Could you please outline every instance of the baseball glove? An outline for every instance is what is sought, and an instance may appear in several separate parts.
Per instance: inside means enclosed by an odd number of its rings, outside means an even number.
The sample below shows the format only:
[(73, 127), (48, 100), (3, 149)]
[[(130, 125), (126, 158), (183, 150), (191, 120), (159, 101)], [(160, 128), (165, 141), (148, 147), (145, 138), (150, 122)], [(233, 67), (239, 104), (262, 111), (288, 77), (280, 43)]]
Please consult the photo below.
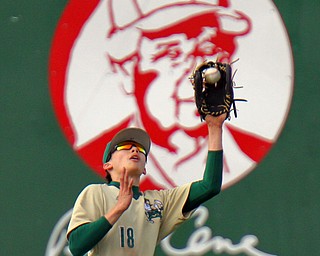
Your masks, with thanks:
[(205, 61), (196, 67), (193, 73), (189, 78), (192, 84), (194, 89), (195, 99), (196, 106), (201, 117), (201, 121), (205, 119), (206, 115), (218, 116), (227, 113), (226, 118), (230, 119), (231, 106), (236, 118), (237, 114), (233, 90), (232, 71), (230, 64), (223, 63), (210, 61)]

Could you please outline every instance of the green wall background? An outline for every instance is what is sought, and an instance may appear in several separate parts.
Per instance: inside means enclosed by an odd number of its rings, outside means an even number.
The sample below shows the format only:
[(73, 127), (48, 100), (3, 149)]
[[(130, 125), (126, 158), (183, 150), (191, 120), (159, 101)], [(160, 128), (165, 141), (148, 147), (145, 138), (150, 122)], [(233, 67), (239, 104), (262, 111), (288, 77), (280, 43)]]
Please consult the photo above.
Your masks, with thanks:
[[(55, 28), (61, 14), (68, 1), (64, 0), (44, 0), (16, 1), (2, 0), (0, 6), (0, 28), (1, 36), (0, 59), (0, 128), (1, 184), (0, 188), (1, 208), (0, 255), (43, 255), (52, 229), (62, 214), (71, 208), (78, 193), (87, 184), (101, 181), (78, 157), (67, 143), (59, 127), (53, 112), (48, 87), (48, 56)], [(320, 86), (319, 72), (320, 18), (320, 0), (278, 0), (274, 1), (283, 17), (291, 40), (295, 63), (295, 88), (291, 110), (285, 127), (274, 147), (257, 169), (240, 182), (224, 191), (207, 205), (213, 212), (206, 225), (211, 227), (217, 235), (229, 238), (237, 244), (244, 234), (253, 234), (259, 238), (258, 250), (277, 255), (286, 256), (300, 255), (315, 256), (320, 254), (320, 205), (319, 201), (320, 167), (320, 120), (319, 108)], [(191, 225), (187, 223), (184, 227), (188, 231)], [(161, 249), (157, 248), (157, 255), (162, 255)]]

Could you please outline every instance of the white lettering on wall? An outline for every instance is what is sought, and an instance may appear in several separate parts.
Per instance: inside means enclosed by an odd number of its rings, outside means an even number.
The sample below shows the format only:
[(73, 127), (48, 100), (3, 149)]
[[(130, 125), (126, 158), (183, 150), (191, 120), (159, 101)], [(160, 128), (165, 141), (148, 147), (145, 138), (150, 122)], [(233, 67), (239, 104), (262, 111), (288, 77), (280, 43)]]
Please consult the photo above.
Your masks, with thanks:
[(230, 255), (236, 255), (241, 253), (245, 254), (249, 256), (276, 256), (272, 254), (265, 253), (255, 248), (258, 244), (259, 241), (257, 237), (253, 235), (246, 235), (242, 238), (238, 244), (234, 244), (230, 239), (217, 236), (212, 237), (212, 232), (210, 228), (204, 225), (209, 216), (209, 212), (207, 208), (201, 206), (194, 213), (193, 217), (196, 217), (194, 225), (196, 229), (191, 235), (188, 240), (185, 248), (179, 248), (181, 249), (174, 248), (171, 244), (171, 238), (174, 233), (170, 235), (161, 242), (161, 248), (167, 255), (176, 256), (202, 255), (210, 251), (214, 252), (215, 254), (226, 253)]
[(72, 255), (67, 244), (66, 234), (67, 232), (67, 227), (69, 222), (71, 218), (72, 212), (73, 209), (71, 209), (65, 213), (59, 220), (55, 226), (52, 232), (48, 242), (45, 254), (45, 256), (58, 256), (62, 255), (67, 256), (72, 256)]
[[(186, 246), (187, 247), (178, 249), (173, 247), (171, 244), (171, 238), (174, 233), (170, 235), (161, 242), (161, 248), (166, 255), (175, 256), (181, 256), (202, 255), (211, 251), (216, 254), (225, 253), (232, 255), (245, 254), (249, 256), (276, 256), (276, 255), (265, 253), (256, 248), (259, 242), (258, 238), (253, 235), (244, 235), (238, 244), (234, 244), (230, 239), (219, 236), (212, 236), (212, 230), (208, 227), (205, 224), (209, 216), (209, 212), (207, 208), (201, 205), (193, 214), (195, 229), (188, 239)], [(70, 252), (66, 238), (67, 227), (71, 217), (72, 209), (71, 209), (62, 216), (55, 226), (52, 232), (47, 245), (45, 256), (72, 256), (71, 252)]]

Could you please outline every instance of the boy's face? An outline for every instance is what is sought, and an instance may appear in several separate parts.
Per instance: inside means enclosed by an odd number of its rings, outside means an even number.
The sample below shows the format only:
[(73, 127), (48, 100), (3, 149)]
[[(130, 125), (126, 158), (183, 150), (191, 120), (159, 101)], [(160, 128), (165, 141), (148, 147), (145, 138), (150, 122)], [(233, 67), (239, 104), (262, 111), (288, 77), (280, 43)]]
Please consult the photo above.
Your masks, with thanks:
[(140, 176), (145, 173), (146, 156), (141, 152), (139, 151), (137, 147), (133, 145), (131, 149), (119, 150), (117, 150), (113, 153), (109, 162), (111, 163), (113, 171), (117, 174), (121, 175), (120, 174), (124, 167), (127, 171), (129, 176)]

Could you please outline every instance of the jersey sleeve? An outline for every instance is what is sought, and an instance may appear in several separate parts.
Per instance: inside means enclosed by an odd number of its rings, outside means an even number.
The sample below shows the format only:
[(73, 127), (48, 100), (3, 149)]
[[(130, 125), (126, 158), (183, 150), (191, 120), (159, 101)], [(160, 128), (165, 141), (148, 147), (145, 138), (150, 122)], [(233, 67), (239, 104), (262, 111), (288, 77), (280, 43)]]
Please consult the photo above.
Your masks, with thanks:
[(67, 237), (69, 237), (70, 232), (81, 225), (95, 221), (100, 218), (103, 214), (103, 206), (104, 204), (100, 185), (94, 184), (95, 185), (90, 185), (85, 188), (79, 195), (74, 205), (73, 211), (67, 232)]
[(208, 154), (205, 171), (203, 177), (203, 179), (199, 181), (193, 182), (191, 186), (189, 195), (183, 210), (187, 212), (192, 210), (196, 208), (208, 200), (220, 193), (221, 189), (223, 172), (223, 150), (219, 151), (209, 151)]
[(185, 184), (185, 185), (171, 189), (161, 191), (164, 205), (163, 209), (163, 218), (162, 218), (158, 241), (159, 242), (168, 235), (175, 229), (184, 221), (191, 217), (192, 212), (187, 213), (183, 214), (183, 207), (187, 199), (190, 189), (191, 184)]

